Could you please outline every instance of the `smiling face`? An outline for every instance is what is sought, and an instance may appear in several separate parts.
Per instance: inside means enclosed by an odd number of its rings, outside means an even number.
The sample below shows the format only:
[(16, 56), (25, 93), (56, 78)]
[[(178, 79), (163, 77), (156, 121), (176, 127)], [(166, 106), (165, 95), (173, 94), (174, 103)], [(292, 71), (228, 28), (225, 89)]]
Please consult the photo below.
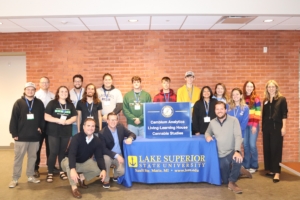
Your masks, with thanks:
[(80, 89), (81, 88), (83, 83), (81, 79), (81, 78), (76, 77), (73, 82), (73, 84), (76, 89)]
[(216, 104), (215, 107), (215, 111), (216, 115), (218, 118), (219, 119), (223, 119), (225, 117), (226, 113), (226, 109), (223, 103), (222, 104), (220, 103), (221, 104)]
[(68, 90), (64, 87), (61, 87), (59, 90), (58, 94), (59, 98), (59, 99), (63, 99), (64, 100), (68, 98), (69, 94)]
[(225, 91), (222, 85), (218, 85), (216, 89), (216, 92), (218, 97), (222, 97), (224, 95), (224, 91)]
[(254, 89), (254, 85), (250, 82), (249, 81), (246, 85), (246, 92), (248, 96), (252, 94), (250, 93), (252, 93)]
[(269, 85), (268, 83), (267, 90), (270, 96), (272, 96), (272, 97), (276, 95), (276, 93), (277, 89), (275, 84), (271, 82)]
[(132, 85), (133, 83), (133, 88), (136, 89), (140, 89), (141, 83), (140, 81), (133, 81)]
[(118, 124), (118, 119), (117, 115), (109, 115), (107, 121), (108, 127), (111, 129), (115, 129), (117, 124)]
[(232, 98), (235, 103), (239, 103), (242, 97), (241, 93), (237, 90), (233, 90), (232, 93)]
[(203, 95), (204, 99), (210, 98), (211, 94), (208, 88), (204, 88), (203, 91)]
[(163, 90), (168, 90), (170, 85), (169, 81), (163, 80), (162, 82), (162, 86)]
[(95, 89), (94, 85), (90, 85), (87, 87), (87, 91), (86, 92), (88, 97), (93, 97), (93, 96), (95, 93)]
[(110, 75), (106, 75), (103, 80), (104, 87), (107, 89), (110, 89), (112, 85), (112, 83), (113, 81), (111, 76)]
[(35, 94), (36, 89), (33, 87), (26, 87), (24, 90), (25, 97), (29, 98), (33, 98)]
[(194, 80), (194, 76), (188, 76), (186, 77), (185, 78), (186, 84), (191, 85), (192, 85)]
[(89, 120), (85, 122), (83, 126), (84, 133), (88, 136), (91, 136), (95, 131), (95, 121), (91, 120)]
[(49, 80), (48, 79), (43, 77), (43, 78), (40, 79), (39, 85), (42, 90), (48, 90), (49, 88)]

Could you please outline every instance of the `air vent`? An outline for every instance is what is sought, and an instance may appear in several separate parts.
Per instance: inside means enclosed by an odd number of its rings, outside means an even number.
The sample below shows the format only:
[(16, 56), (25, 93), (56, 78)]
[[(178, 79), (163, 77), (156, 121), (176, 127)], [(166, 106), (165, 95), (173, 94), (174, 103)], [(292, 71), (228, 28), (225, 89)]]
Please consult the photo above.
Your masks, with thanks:
[(221, 24), (246, 24), (250, 22), (251, 21), (257, 17), (255, 16), (250, 16), (252, 17), (248, 16), (224, 16), (224, 17), (220, 19), (218, 23)]

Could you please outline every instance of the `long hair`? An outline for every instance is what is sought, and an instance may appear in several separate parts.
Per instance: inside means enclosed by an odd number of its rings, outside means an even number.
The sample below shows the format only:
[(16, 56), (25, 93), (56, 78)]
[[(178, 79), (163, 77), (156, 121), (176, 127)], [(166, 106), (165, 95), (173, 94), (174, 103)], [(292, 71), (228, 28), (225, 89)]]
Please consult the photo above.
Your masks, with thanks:
[(231, 97), (229, 101), (229, 106), (230, 110), (234, 109), (235, 107), (236, 106), (234, 101), (232, 97), (234, 91), (238, 91), (240, 94), (241, 95), (240, 104), (241, 109), (243, 109), (246, 104), (244, 99), (242, 90), (238, 88), (233, 88), (235, 89), (232, 89), (231, 93)]
[(270, 95), (268, 91), (268, 86), (272, 83), (275, 85), (276, 89), (276, 90), (274, 98), (276, 101), (280, 96), (281, 98), (282, 94), (280, 92), (279, 86), (277, 82), (274, 80), (270, 80), (266, 83), (265, 87), (264, 96), (265, 94), (264, 102), (266, 101), (270, 101)]
[(58, 102), (59, 98), (59, 91), (61, 88), (65, 88), (68, 92), (68, 97), (66, 98), (66, 102), (71, 103), (73, 102), (71, 100), (70, 97), (69, 89), (65, 86), (60, 86), (57, 90), (55, 96), (55, 100), (57, 100)]
[(201, 89), (200, 98), (198, 98), (202, 101), (204, 101), (203, 93), (204, 89), (208, 89), (210, 93), (210, 97), (208, 98), (212, 99), (213, 93), (210, 87), (209, 86), (205, 86)]
[(227, 91), (225, 84), (221, 83), (217, 83), (215, 87), (215, 89), (214, 96), (217, 97), (217, 91), (216, 90), (218, 86), (222, 86), (223, 87), (224, 91), (222, 95), (222, 96), (227, 102), (228, 98)]
[(249, 81), (249, 80), (245, 82), (243, 86), (243, 91), (244, 99), (245, 99), (247, 95), (246, 88), (247, 84), (250, 83), (253, 85), (253, 90), (250, 95), (249, 106), (249, 108), (252, 108), (255, 102), (255, 98), (257, 97), (256, 91), (256, 87), (253, 81)]
[(98, 94), (96, 90), (96, 86), (92, 83), (90, 83), (86, 85), (81, 101), (84, 103), (88, 102), (87, 101), (87, 89), (89, 86), (93, 86), (94, 90), (93, 101), (94, 104), (100, 103), (100, 101), (98, 97)]

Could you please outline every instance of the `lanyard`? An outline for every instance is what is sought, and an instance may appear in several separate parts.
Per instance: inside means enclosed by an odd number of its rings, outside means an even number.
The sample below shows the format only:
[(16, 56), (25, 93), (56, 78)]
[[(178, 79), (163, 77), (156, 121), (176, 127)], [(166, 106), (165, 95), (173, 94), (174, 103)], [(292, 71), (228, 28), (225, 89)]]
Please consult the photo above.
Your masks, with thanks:
[[(166, 102), (169, 102), (170, 94), (171, 93), (164, 93), (164, 97)], [(166, 97), (166, 94), (168, 94), (168, 97)]]
[(65, 113), (67, 108), (67, 104), (66, 102), (65, 107), (64, 110), (60, 102), (59, 103), (61, 108), (64, 116)]
[(29, 111), (30, 114), (33, 106), (34, 100), (33, 98), (32, 103), (30, 107), (28, 100), (26, 99), (28, 98), (25, 98)]
[(189, 92), (187, 86), (186, 87), (189, 97), (191, 103), (192, 101), (193, 91), (193, 87), (192, 85), (192, 89), (191, 93)]
[(134, 91), (134, 94), (136, 102), (140, 102), (140, 96), (142, 91), (140, 91), (137, 95)]
[(80, 99), (82, 91), (82, 87), (78, 96), (76, 92), (74, 88), (74, 92), (77, 98), (76, 105), (77, 103)]
[(86, 104), (88, 111), (90, 114), (90, 116), (92, 116), (93, 102), (92, 102), (90, 111), (88, 107), (88, 102), (86, 102)]
[(208, 116), (209, 110), (209, 106), (210, 102), (207, 103), (207, 105), (205, 100), (203, 100), (205, 108), (206, 114), (206, 116)]
[(241, 107), (237, 106), (236, 106), (234, 110), (234, 116), (236, 117), (239, 111), (239, 108)]
[(109, 92), (108, 90), (107, 92), (107, 90), (103, 88), (105, 97), (105, 100), (108, 100)]

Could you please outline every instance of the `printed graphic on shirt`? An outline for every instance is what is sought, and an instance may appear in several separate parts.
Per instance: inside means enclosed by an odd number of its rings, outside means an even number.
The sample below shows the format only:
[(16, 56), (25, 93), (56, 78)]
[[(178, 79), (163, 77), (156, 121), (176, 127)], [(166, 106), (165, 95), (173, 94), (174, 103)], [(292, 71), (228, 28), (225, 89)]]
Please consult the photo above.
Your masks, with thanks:
[(54, 112), (58, 115), (70, 115), (71, 113), (72, 112), (68, 109), (66, 109), (56, 108)]

